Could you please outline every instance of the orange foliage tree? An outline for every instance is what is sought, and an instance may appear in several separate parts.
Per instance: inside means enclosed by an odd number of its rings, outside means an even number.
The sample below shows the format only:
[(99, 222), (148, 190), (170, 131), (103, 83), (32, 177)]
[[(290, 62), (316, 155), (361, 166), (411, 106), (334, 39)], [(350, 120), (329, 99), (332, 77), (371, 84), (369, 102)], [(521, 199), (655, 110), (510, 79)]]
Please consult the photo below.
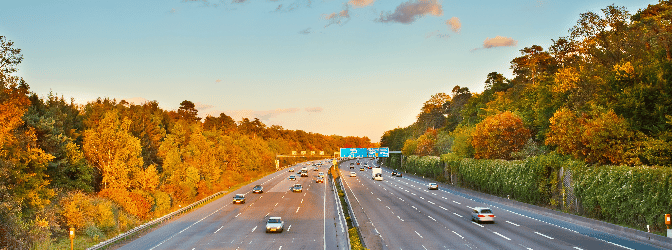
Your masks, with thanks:
[(521, 118), (508, 111), (488, 117), (478, 124), (472, 134), (472, 142), (475, 152), (475, 158), (500, 159), (510, 159), (511, 152), (516, 152), (522, 148), (530, 137), (530, 131), (524, 127)]
[(550, 131), (547, 135), (545, 143), (548, 145), (557, 146), (556, 150), (561, 153), (570, 155), (578, 159), (582, 159), (589, 163), (612, 164), (629, 164), (634, 165), (639, 164), (639, 160), (630, 153), (627, 153), (632, 144), (634, 133), (628, 130), (628, 123), (624, 118), (619, 116), (612, 110), (605, 111), (595, 110), (589, 113), (578, 115), (572, 111), (564, 108), (558, 110), (550, 120)]

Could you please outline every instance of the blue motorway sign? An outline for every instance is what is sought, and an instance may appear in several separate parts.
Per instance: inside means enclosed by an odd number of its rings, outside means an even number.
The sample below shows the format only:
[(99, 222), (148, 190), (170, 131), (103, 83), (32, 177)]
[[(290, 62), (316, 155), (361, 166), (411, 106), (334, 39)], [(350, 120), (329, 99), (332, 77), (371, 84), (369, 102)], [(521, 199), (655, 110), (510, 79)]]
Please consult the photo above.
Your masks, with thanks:
[(348, 157), (352, 158), (357, 157), (367, 157), (368, 155), (368, 153), (367, 148), (340, 148), (340, 157)]
[(389, 148), (385, 147), (386, 148), (379, 148), (378, 157), (389, 157)]
[(368, 157), (377, 157), (379, 152), (379, 148), (368, 148)]

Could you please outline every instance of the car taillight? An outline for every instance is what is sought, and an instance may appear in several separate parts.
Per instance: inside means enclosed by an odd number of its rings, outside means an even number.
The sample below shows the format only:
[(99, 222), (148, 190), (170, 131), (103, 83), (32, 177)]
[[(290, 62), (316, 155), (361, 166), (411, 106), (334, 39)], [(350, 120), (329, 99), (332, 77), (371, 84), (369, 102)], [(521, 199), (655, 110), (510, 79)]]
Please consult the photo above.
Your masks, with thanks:
[(478, 217), (485, 217), (485, 215), (478, 215)]
[(493, 215), (489, 215), (489, 217), (496, 217)]

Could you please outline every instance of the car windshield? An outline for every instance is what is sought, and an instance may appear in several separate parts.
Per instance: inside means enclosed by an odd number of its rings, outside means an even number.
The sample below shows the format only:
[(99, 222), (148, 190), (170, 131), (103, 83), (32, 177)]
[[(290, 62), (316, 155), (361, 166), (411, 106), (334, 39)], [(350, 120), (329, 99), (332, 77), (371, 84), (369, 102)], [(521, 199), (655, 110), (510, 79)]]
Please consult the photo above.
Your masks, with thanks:
[(236, 195), (235, 198), (243, 198), (243, 196), (241, 195)]
[(279, 223), (282, 221), (279, 219), (270, 219), (269, 218), (268, 223)]
[(482, 212), (480, 213), (488, 213), (489, 214), (493, 212), (489, 209), (484, 209), (480, 211)]

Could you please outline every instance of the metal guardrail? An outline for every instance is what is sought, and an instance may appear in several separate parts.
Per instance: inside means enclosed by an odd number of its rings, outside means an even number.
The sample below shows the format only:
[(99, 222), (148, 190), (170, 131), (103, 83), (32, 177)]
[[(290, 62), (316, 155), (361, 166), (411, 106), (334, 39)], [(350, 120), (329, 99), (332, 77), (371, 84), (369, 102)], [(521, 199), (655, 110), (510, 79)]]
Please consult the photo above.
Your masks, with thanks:
[(338, 178), (339, 184), (343, 189), (344, 195), (349, 212), (350, 215), (353, 220), (353, 223), (357, 231), (358, 235), (360, 239), (360, 242), (365, 249), (366, 249), (366, 245), (363, 239), (361, 229), (357, 220), (356, 216), (352, 207), (346, 191), (341, 179), (342, 178)]
[[(342, 209), (342, 205), (340, 205), (340, 198), (339, 198), (337, 189), (334, 181), (332, 180), (336, 179), (332, 177), (331, 179), (330, 177), (333, 193), (334, 191), (334, 196), (338, 205), (336, 206), (339, 214), (339, 217), (341, 216), (342, 216), (342, 222), (345, 223), (344, 227), (347, 228), (347, 221), (346, 221), (344, 213)], [(345, 233), (347, 245), (347, 249), (351, 249), (351, 247), (349, 239), (349, 232), (346, 228)], [(341, 221), (340, 218), (339, 218), (339, 222)]]
[(125, 240), (130, 237), (138, 233), (148, 229), (167, 220), (171, 219), (176, 216), (180, 215), (188, 211), (217, 197), (226, 193), (225, 191), (221, 191), (212, 195), (195, 202), (178, 210), (146, 223), (142, 225), (136, 227), (124, 233), (120, 234), (116, 236), (86, 249), (91, 250), (101, 249), (112, 246), (121, 240)]

